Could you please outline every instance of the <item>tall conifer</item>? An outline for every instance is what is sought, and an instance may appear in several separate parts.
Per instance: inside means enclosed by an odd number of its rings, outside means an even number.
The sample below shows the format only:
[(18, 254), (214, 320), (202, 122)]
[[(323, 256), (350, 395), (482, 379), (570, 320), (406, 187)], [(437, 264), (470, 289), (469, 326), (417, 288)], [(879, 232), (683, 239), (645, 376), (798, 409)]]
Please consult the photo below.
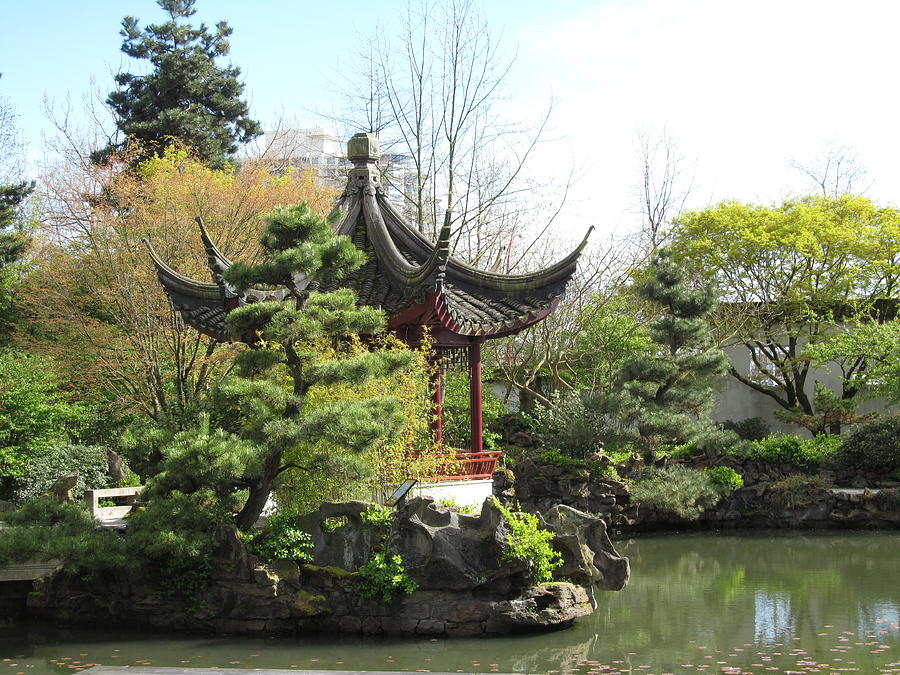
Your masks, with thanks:
[[(203, 161), (214, 168), (221, 168), (238, 149), (238, 144), (248, 142), (262, 133), (260, 125), (249, 117), (248, 104), (240, 98), (245, 86), (239, 81), (240, 69), (231, 65), (223, 67), (216, 64), (216, 60), (229, 54), (231, 29), (225, 21), (218, 22), (212, 32), (202, 23), (196, 28), (181, 21), (195, 15), (195, 0), (157, 0), (160, 7), (168, 13), (170, 19), (160, 24), (151, 24), (141, 31), (136, 18), (127, 15), (122, 22), (123, 52), (134, 59), (148, 60), (152, 68), (146, 76), (123, 72), (114, 77), (119, 88), (109, 94), (107, 103), (115, 114), (117, 127), (124, 135), (141, 139), (149, 149), (178, 139), (195, 149)], [(94, 161), (101, 161), (121, 146), (113, 144), (94, 153)]]
[(669, 251), (664, 249), (653, 257), (645, 279), (636, 284), (634, 291), (660, 308), (661, 316), (649, 326), (655, 347), (651, 354), (629, 359), (619, 373), (620, 390), (615, 396), (618, 410), (636, 432), (636, 444), (648, 460), (662, 447), (691, 442), (709, 454), (736, 440), (730, 432), (723, 432), (708, 418), (715, 401), (715, 387), (719, 379), (727, 373), (729, 365), (727, 357), (714, 343), (706, 318), (717, 302), (715, 289), (709, 285), (692, 287), (684, 269), (673, 260)]

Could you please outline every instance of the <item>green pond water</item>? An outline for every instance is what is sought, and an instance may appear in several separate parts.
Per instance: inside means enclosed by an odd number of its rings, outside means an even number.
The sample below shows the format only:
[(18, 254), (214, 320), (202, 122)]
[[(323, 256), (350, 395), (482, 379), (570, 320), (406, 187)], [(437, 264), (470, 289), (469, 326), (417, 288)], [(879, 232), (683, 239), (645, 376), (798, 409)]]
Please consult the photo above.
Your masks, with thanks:
[(269, 639), (131, 634), (99, 629), (62, 631), (32, 624), (0, 629), (0, 675), (33, 675), (73, 673), (88, 664), (202, 667), (527, 673), (717, 673), (900, 672), (900, 533), (685, 535), (649, 536), (617, 543), (617, 548), (631, 559), (632, 579), (625, 591), (598, 593), (599, 609), (569, 630), (511, 638), (408, 640), (321, 636)]

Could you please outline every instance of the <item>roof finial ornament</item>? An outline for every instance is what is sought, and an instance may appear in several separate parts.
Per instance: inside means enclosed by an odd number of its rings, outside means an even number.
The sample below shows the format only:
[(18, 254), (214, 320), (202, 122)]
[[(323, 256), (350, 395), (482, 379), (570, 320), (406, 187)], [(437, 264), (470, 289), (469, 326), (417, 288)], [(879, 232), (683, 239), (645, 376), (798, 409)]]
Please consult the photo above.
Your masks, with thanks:
[(347, 147), (347, 157), (354, 165), (350, 172), (350, 180), (349, 185), (357, 189), (374, 193), (381, 190), (379, 171), (377, 167), (377, 162), (380, 157), (379, 142), (375, 135), (367, 133), (357, 133), (349, 141)]

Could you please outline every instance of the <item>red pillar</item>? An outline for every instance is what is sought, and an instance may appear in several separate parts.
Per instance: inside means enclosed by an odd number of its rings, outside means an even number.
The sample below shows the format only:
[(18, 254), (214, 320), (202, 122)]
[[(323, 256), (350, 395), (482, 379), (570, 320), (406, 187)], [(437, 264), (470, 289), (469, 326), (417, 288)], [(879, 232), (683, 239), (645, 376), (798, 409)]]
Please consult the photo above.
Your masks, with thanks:
[(471, 446), (472, 452), (483, 452), (482, 395), (482, 384), (481, 343), (476, 339), (469, 347), (468, 358), (470, 389), (470, 424)]
[(433, 395), (433, 416), (431, 426), (433, 438), (436, 445), (440, 450), (442, 447), (443, 383), (444, 376), (443, 369), (443, 360), (439, 358), (432, 363), (433, 370), (431, 374)]

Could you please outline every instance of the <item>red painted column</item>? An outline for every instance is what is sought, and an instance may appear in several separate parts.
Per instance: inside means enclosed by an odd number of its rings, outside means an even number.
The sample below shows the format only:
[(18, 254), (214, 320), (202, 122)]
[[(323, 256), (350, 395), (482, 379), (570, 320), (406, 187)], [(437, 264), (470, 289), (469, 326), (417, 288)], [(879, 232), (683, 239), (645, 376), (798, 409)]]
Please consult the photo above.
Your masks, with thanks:
[(483, 452), (482, 394), (482, 371), (480, 341), (476, 339), (469, 347), (468, 358), (470, 389), (470, 422), (471, 448), (472, 452)]
[(431, 380), (433, 396), (433, 416), (431, 426), (433, 438), (436, 445), (439, 449), (443, 448), (442, 442), (443, 390), (443, 382), (444, 376), (443, 363), (443, 359), (437, 358), (432, 364)]

